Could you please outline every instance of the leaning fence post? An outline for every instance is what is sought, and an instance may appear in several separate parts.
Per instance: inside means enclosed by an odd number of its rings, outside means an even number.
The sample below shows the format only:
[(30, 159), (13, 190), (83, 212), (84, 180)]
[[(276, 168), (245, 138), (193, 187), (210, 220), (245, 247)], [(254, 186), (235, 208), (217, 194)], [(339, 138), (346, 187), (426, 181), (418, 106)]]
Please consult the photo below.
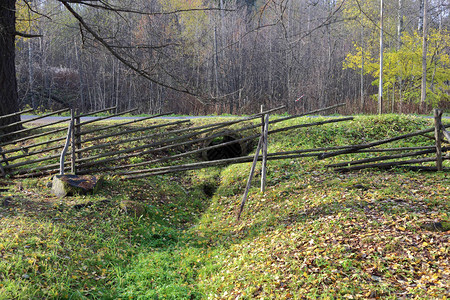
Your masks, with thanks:
[(262, 160), (261, 181), (261, 192), (264, 193), (265, 191), (266, 178), (267, 170), (267, 162), (268, 142), (268, 136), (269, 118), (269, 114), (265, 114), (264, 121), (264, 129), (262, 135), (262, 143), (263, 141), (262, 148)]
[(237, 220), (239, 220), (244, 206), (246, 201), (251, 184), (258, 159), (262, 144), (262, 137), (261, 135), (256, 151), (253, 161), (246, 187), (241, 203), (239, 211), (237, 216)]
[(441, 119), (443, 112), (443, 111), (439, 109), (435, 109), (434, 111), (434, 115), (435, 135), (436, 157), (436, 165), (437, 171), (443, 171), (442, 154), (441, 141), (443, 136), (441, 128)]

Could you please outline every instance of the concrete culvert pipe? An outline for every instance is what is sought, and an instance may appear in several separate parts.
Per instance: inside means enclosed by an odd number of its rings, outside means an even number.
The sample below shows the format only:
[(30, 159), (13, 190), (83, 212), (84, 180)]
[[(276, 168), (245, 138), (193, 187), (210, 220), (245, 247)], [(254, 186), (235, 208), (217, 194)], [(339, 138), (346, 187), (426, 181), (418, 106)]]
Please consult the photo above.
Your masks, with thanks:
[[(210, 161), (238, 157), (243, 156), (247, 154), (248, 145), (248, 141), (240, 141), (211, 149), (202, 151), (202, 159)], [(238, 140), (244, 137), (237, 132), (230, 130), (225, 131), (213, 133), (211, 138), (206, 140), (203, 146), (204, 148), (218, 145), (228, 143), (233, 141)]]

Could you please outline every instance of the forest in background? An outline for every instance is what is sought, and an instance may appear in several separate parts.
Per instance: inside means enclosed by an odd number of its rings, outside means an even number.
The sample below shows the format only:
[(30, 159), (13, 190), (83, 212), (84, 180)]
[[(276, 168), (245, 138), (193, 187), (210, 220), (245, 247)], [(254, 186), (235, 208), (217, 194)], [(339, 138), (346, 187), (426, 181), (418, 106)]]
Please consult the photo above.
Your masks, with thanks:
[[(162, 0), (86, 1), (71, 6), (86, 24), (81, 25), (60, 1), (17, 1), (17, 30), (40, 36), (33, 38), (18, 37), (16, 45), (16, 65), (20, 106), (43, 110), (70, 107), (86, 112), (116, 106), (119, 112), (138, 106), (139, 113), (156, 113), (167, 111), (182, 114), (239, 114), (257, 112), (261, 103), (268, 107), (286, 105), (289, 113), (296, 113), (344, 102), (348, 103), (341, 113), (375, 113), (377, 108), (380, 20), (380, 1), (338, 0)], [(419, 104), (422, 73), (422, 39), (424, 20), (424, 0), (390, 0), (384, 2), (384, 112), (413, 113), (429, 111), (433, 106), (450, 110), (450, 14), (449, 0), (428, 0), (427, 19), (428, 28), (427, 71), (427, 96), (425, 105)]]

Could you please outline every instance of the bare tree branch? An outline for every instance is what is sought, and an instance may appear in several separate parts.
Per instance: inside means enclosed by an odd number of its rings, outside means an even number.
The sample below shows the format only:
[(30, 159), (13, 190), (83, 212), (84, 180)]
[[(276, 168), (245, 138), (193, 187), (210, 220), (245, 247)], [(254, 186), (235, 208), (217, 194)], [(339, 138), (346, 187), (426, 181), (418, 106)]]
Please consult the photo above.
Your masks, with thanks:
[[(155, 79), (149, 74), (143, 70), (138, 68), (128, 61), (121, 55), (118, 52), (84, 21), (83, 17), (82, 17), (71, 7), (69, 3), (80, 3), (85, 4), (83, 0), (78, 1), (58, 0), (63, 4), (70, 13), (74, 16), (87, 32), (88, 32), (100, 43), (115, 57), (126, 66), (131, 69), (144, 78), (149, 80), (154, 83), (166, 88), (176, 91), (181, 92), (197, 97), (198, 100), (200, 96), (196, 94), (191, 91), (186, 87), (179, 87), (173, 86), (161, 81)], [(204, 103), (203, 101), (199, 100), (200, 102)]]
[(19, 36), (25, 38), (33, 38), (42, 37), (42, 35), (38, 34), (31, 34), (15, 31), (14, 35)]

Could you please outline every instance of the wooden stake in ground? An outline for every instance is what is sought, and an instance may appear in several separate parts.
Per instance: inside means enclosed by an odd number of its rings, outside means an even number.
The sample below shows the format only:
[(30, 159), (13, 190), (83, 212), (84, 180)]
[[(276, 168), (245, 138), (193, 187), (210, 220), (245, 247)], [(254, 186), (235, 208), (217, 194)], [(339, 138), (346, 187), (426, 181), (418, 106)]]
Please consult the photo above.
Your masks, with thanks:
[(251, 183), (254, 173), (260, 151), (261, 150), (262, 142), (263, 137), (261, 135), (256, 151), (253, 161), (246, 187), (242, 200), (239, 211), (237, 216), (237, 220), (239, 220), (244, 206), (247, 198)]
[(442, 171), (443, 169), (442, 158), (442, 154), (441, 141), (443, 137), (443, 135), (441, 129), (441, 119), (443, 112), (442, 110), (436, 109), (434, 111), (435, 137), (436, 153), (436, 167), (438, 171)]
[[(6, 172), (4, 170), (1, 161), (0, 163), (0, 175), (1, 177), (5, 177), (6, 176)], [(7, 165), (8, 163), (6, 156), (3, 153), (3, 151), (1, 147), (0, 148), (0, 153), (3, 158), (3, 160)]]
[(261, 192), (264, 193), (265, 191), (266, 178), (267, 170), (267, 162), (268, 142), (268, 136), (269, 118), (269, 114), (266, 114), (265, 117), (264, 122), (264, 126), (262, 136), (263, 141), (262, 150), (262, 160), (261, 181)]
[(79, 125), (81, 122), (80, 114), (79, 113), (78, 109), (75, 110), (74, 128), (75, 148), (75, 150), (74, 150), (77, 154), (77, 158), (80, 159), (82, 158), (82, 153), (78, 151), (81, 150), (82, 146), (81, 137), (81, 126)]

